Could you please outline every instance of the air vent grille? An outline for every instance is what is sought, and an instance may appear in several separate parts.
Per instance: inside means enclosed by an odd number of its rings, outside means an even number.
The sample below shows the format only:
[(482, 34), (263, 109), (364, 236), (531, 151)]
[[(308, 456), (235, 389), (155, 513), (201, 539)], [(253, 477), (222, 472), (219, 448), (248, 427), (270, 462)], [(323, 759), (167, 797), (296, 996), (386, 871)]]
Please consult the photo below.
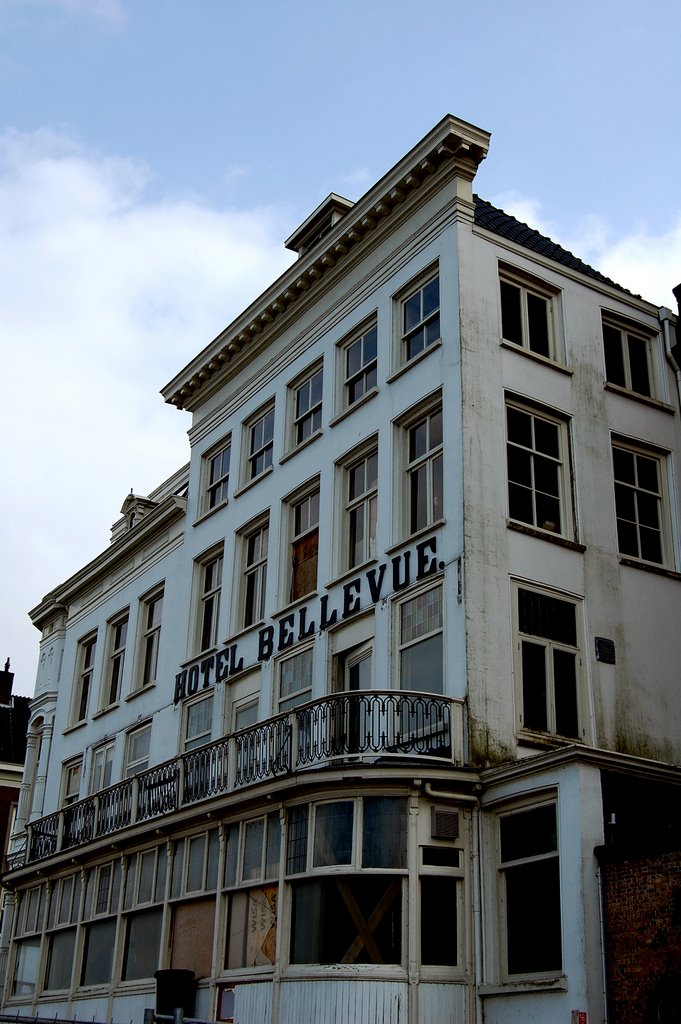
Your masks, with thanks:
[(456, 840), (459, 836), (459, 812), (449, 808), (433, 807), (431, 813), (431, 837), (436, 839), (451, 840)]

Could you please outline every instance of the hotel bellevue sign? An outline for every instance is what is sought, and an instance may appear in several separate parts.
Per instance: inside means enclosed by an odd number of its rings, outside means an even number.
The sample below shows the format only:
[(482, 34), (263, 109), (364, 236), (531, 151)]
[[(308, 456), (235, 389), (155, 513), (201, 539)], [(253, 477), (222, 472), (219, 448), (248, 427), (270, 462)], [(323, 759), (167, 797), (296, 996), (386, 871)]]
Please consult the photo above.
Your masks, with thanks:
[[(266, 662), (273, 656), (351, 616), (362, 609), (376, 604), (386, 592), (395, 593), (442, 570), (445, 565), (437, 560), (437, 538), (433, 536), (416, 545), (413, 550), (407, 550), (353, 578), (340, 588), (341, 599), (336, 607), (329, 608), (329, 594), (324, 594), (315, 602), (303, 605), (277, 619), (275, 624), (266, 625), (258, 631), (257, 663)], [(244, 659), (240, 656), (237, 643), (228, 641), (221, 649), (180, 670), (175, 677), (174, 704), (203, 690), (226, 681), (245, 670)]]

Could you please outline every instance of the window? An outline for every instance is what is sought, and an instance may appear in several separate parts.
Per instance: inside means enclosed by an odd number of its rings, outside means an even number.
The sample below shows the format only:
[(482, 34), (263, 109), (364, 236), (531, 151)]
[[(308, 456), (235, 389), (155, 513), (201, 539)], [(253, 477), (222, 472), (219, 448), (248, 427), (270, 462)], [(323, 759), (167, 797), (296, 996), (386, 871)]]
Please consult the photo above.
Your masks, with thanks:
[(315, 591), (317, 586), (317, 572), (319, 521), (319, 487), (316, 488), (290, 504), (290, 509), (292, 537), (291, 542), (291, 571), (290, 600), (294, 601)]
[(244, 580), (244, 608), (243, 627), (245, 628), (263, 619), (265, 606), (269, 533), (269, 523), (265, 522), (255, 528), (245, 535), (243, 539), (245, 555)]
[(663, 458), (653, 452), (613, 443), (613, 462), (618, 548), (619, 554), (652, 563), (663, 564), (665, 557), (665, 547), (663, 511)]
[(198, 639), (199, 653), (216, 646), (218, 637), (218, 623), (222, 582), (223, 562), (223, 552), (221, 551), (206, 558), (199, 566), (199, 591)]
[(400, 964), (402, 960), (402, 919), (403, 891), (407, 862), (407, 802), (399, 797), (367, 797), (362, 800), (345, 800), (292, 808), (288, 816), (286, 870), (289, 876), (309, 871), (314, 877), (291, 878), (291, 926), (290, 961), (301, 964)]
[(406, 468), (407, 488), (408, 527), (410, 534), (422, 530), (443, 518), (443, 449), (442, 412), (439, 407), (428, 412), (415, 421), (406, 425), (407, 443), (407, 464)]
[(281, 825), (278, 811), (267, 815), (230, 826), (227, 837), (227, 849), (225, 863), (225, 885), (229, 890), (225, 968), (230, 969), (242, 969), (248, 967), (269, 967), (275, 964), (276, 940), (278, 916), (278, 885), (281, 839)]
[[(157, 849), (149, 849), (132, 855), (129, 859), (123, 896), (125, 937), (122, 980), (126, 981), (144, 978), (152, 978), (159, 965), (161, 926), (163, 914), (161, 905), (165, 898), (165, 889), (167, 862), (166, 847), (162, 846)], [(144, 906), (143, 910), (136, 910), (140, 906)]]
[(65, 765), (63, 769), (63, 775), (62, 806), (67, 806), (79, 800), (83, 761), (82, 757), (79, 758)]
[(443, 631), (442, 586), (438, 585), (398, 603), (399, 627), (399, 655), (400, 687), (404, 690), (443, 693)]
[(378, 449), (374, 448), (346, 466), (344, 472), (345, 505), (347, 526), (347, 550), (344, 557), (343, 569), (351, 569), (376, 556), (378, 457)]
[(74, 959), (76, 932), (76, 924), (78, 919), (81, 888), (80, 873), (57, 879), (53, 887), (48, 914), (47, 955), (45, 970), (44, 987), (48, 990), (60, 990), (70, 988)]
[(248, 480), (253, 480), (260, 476), (272, 466), (273, 454), (274, 419), (274, 406), (271, 406), (248, 424)]
[(109, 650), (106, 688), (102, 700), (102, 707), (106, 708), (118, 702), (120, 696), (122, 676), (124, 667), (129, 617), (127, 613), (109, 624)]
[(86, 923), (80, 981), (81, 985), (111, 984), (113, 975), (113, 961), (116, 944), (116, 921), (121, 885), (121, 860), (116, 860), (88, 870), (83, 911), (83, 919)]
[(92, 781), (91, 792), (95, 793), (110, 786), (112, 781), (112, 776), (113, 762), (115, 747), (115, 742), (110, 742), (101, 745), (93, 750), (92, 773)]
[(156, 682), (164, 591), (162, 589), (143, 599), (141, 603), (141, 619), (142, 627), (140, 659), (141, 670), (138, 679), (138, 687), (143, 688), (152, 685)]
[(500, 874), (501, 880), (502, 938), (504, 973), (510, 976), (561, 971), (562, 965), (560, 883), (555, 804), (544, 804), (502, 815), (499, 819)]
[(508, 403), (506, 413), (509, 517), (512, 519), (555, 534), (567, 535), (568, 531), (569, 510), (567, 498), (567, 428), (565, 422), (528, 408)]
[(36, 991), (40, 958), (41, 940), (39, 936), (34, 938), (26, 939), (16, 944), (16, 951), (12, 991), (15, 996), (33, 995)]
[(151, 722), (129, 733), (127, 738), (126, 769), (125, 773), (128, 778), (145, 770), (149, 764), (149, 758), (151, 727)]
[(377, 386), (377, 325), (374, 324), (342, 346), (343, 370), (343, 404), (345, 408), (351, 406)]
[(208, 511), (227, 501), (231, 455), (231, 439), (219, 443), (218, 449), (210, 451), (204, 458), (205, 490), (204, 505), (204, 512)]
[(197, 701), (187, 704), (185, 708), (185, 733), (184, 748), (185, 752), (192, 750), (206, 743), (210, 742), (212, 730), (213, 698), (212, 694)]
[(279, 681), (279, 690), (278, 711), (283, 712), (299, 705), (310, 699), (312, 688), (313, 648), (309, 647), (304, 650), (279, 661), (278, 667)]
[(299, 445), (321, 429), (322, 419), (322, 396), (323, 374), (322, 366), (318, 366), (299, 383), (293, 387), (293, 446)]
[(640, 331), (623, 323), (604, 318), (602, 324), (606, 377), (607, 382), (627, 389), (644, 396), (652, 397), (651, 365), (651, 337)]
[(402, 361), (407, 362), (425, 350), (440, 338), (440, 305), (439, 276), (432, 277), (401, 301)]
[(523, 729), (575, 738), (579, 736), (579, 677), (581, 664), (579, 644), (577, 602), (525, 587), (517, 586), (517, 673), (519, 678), (520, 724)]
[(153, 978), (158, 966), (162, 916), (162, 909), (156, 908), (127, 916), (126, 924), (126, 936), (122, 980), (126, 981), (147, 978)]
[(72, 720), (74, 724), (84, 721), (87, 717), (89, 697), (91, 691), (95, 656), (97, 635), (94, 635), (80, 642), (78, 654), (79, 664), (78, 674), (74, 691), (74, 702), (72, 714)]
[(501, 314), (502, 318), (502, 338), (507, 341), (547, 358), (556, 359), (553, 319), (553, 306), (556, 294), (540, 282), (530, 278), (515, 277), (502, 273), (500, 279)]

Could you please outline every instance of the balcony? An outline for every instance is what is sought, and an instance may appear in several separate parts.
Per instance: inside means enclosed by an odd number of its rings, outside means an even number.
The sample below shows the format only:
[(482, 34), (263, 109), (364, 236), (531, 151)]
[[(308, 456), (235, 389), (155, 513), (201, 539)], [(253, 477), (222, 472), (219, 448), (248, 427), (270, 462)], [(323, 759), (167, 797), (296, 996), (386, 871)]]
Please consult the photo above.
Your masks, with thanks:
[(329, 695), (168, 761), (29, 824), (26, 850), (9, 858), (9, 869), (16, 869), (114, 834), (147, 820), (161, 818), (176, 811), (260, 783), (318, 767), (331, 767), (336, 763), (359, 762), (386, 765), (406, 758), (461, 765), (463, 746), (463, 701), (425, 694), (375, 690)]

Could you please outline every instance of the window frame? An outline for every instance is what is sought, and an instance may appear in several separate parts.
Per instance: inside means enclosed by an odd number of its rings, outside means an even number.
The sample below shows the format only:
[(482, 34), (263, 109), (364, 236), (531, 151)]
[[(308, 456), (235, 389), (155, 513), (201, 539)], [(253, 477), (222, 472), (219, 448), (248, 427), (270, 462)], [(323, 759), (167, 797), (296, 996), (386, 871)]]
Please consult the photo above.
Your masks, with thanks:
[[(314, 677), (315, 661), (314, 657), (315, 645), (311, 643), (299, 645), (287, 653), (276, 658), (275, 667), (275, 683), (274, 694), (275, 706), (274, 715), (288, 713), (312, 699), (312, 695), (314, 688)], [(302, 685), (282, 696), (282, 668), (288, 663), (302, 658), (309, 659), (309, 664), (305, 670), (309, 675), (309, 684)]]
[[(671, 536), (668, 475), (669, 469), (669, 452), (655, 447), (629, 440), (613, 434), (611, 438), (611, 448), (615, 530), (616, 534), (616, 549), (620, 558), (630, 560), (643, 566), (662, 568), (673, 568), (674, 550)], [(645, 499), (654, 497), (656, 503), (657, 521), (655, 532), (659, 538), (660, 561), (642, 556), (641, 512), (645, 510)], [(634, 460), (636, 484), (617, 478), (616, 451), (631, 456)], [(640, 458), (656, 464), (658, 491), (653, 491), (639, 484)], [(634, 501), (636, 518), (632, 520), (618, 514), (618, 486), (635, 495)], [(620, 521), (635, 527), (637, 553), (623, 551), (620, 528)], [(644, 522), (643, 527), (648, 528)]]
[(248, 524), (240, 533), (239, 542), (241, 557), (241, 570), (239, 576), (239, 597), (235, 606), (238, 617), (236, 624), (236, 632), (254, 627), (264, 620), (267, 597), (267, 579), (268, 575), (270, 518), (269, 513)]
[[(182, 738), (182, 747), (183, 753), (188, 753), (206, 744), (211, 742), (212, 737), (215, 708), (214, 692), (210, 691), (201, 695), (195, 699), (186, 702), (183, 707)], [(208, 728), (189, 736), (189, 730), (192, 711), (204, 704), (209, 704), (209, 715)]]
[[(558, 412), (511, 394), (506, 394), (504, 406), (504, 424), (507, 514), (509, 523), (515, 523), (548, 537), (560, 537), (570, 541), (577, 541), (577, 525), (574, 499), (571, 433), (571, 419)], [(511, 411), (529, 418), (533, 447), (524, 446), (510, 437), (509, 418)], [(555, 428), (558, 447), (558, 458), (536, 447), (537, 422)], [(512, 514), (511, 485), (531, 496), (532, 520), (524, 519)], [(511, 479), (511, 452), (529, 455), (531, 483), (527, 484), (519, 480)], [(556, 466), (557, 496), (537, 486), (538, 469), (543, 465), (542, 460)], [(538, 503), (538, 498), (557, 502), (560, 521), (553, 529), (549, 524), (554, 522), (545, 517), (539, 524), (541, 507)]]
[[(393, 599), (393, 619), (396, 678), (399, 682), (399, 691), (426, 693), (438, 696), (444, 695), (445, 673), (444, 669), (445, 655), (445, 597), (444, 578), (440, 576), (426, 584), (401, 593)], [(403, 654), (428, 642), (439, 635), (440, 638), (440, 689), (407, 689), (403, 684), (404, 671), (403, 664)], [(435, 590), (439, 590), (440, 617), (439, 625), (408, 640), (403, 640), (403, 608), (412, 602), (418, 601)]]
[[(145, 771), (149, 767), (151, 744), (152, 721), (150, 720), (136, 726), (135, 728), (128, 730), (126, 734), (125, 748), (124, 778), (131, 778)], [(131, 758), (131, 745), (135, 742), (135, 738), (144, 734), (148, 735), (146, 754), (133, 760)]]
[[(195, 561), (196, 598), (195, 603), (195, 628), (194, 651), (197, 656), (215, 648), (218, 644), (220, 611), (222, 602), (222, 592), (224, 568), (224, 546), (221, 545), (207, 552)], [(213, 580), (213, 571), (215, 571), (217, 578)]]
[[(163, 605), (165, 597), (165, 581), (139, 599), (138, 625), (137, 671), (135, 677), (135, 689), (131, 692), (136, 693), (154, 686), (157, 680), (159, 650), (163, 616)], [(158, 617), (156, 617), (156, 610), (158, 606)], [(150, 614), (152, 618), (150, 623)]]
[[(319, 359), (309, 366), (292, 381), (287, 390), (288, 404), (288, 451), (292, 452), (312, 441), (321, 434), (322, 430), (324, 395), (324, 374), (323, 359)], [(305, 410), (301, 412), (299, 408), (299, 399), (306, 388), (310, 391), (309, 404)], [(317, 402), (313, 401), (314, 395), (314, 382), (319, 376), (319, 397)], [(312, 423), (309, 432), (305, 433), (305, 425), (308, 421)]]
[[(400, 462), (396, 476), (398, 483), (398, 505), (402, 514), (394, 519), (401, 532), (401, 539), (415, 537), (426, 531), (431, 530), (445, 521), (444, 468), (444, 414), (442, 396), (439, 391), (395, 421), (399, 436), (395, 451), (399, 454)], [(416, 439), (414, 432), (426, 423), (427, 449), (419, 454), (411, 454), (412, 439)], [(425, 518), (423, 522), (418, 521), (419, 496), (419, 474), (425, 469), (425, 491), (423, 498), (425, 505)], [(440, 419), (440, 441), (435, 433), (435, 443), (431, 442), (432, 420), (439, 415)]]
[[(287, 574), (285, 589), (288, 603), (292, 603), (316, 593), (318, 584), (320, 489), (320, 480), (318, 476), (286, 500), (286, 509), (288, 517)], [(314, 558), (314, 585), (305, 590), (297, 589), (297, 570), (303, 563), (311, 563)], [(314, 547), (314, 554), (297, 562), (297, 554), (301, 548), (305, 549), (308, 544)], [(309, 506), (308, 521), (298, 525), (298, 511), (307, 505)], [(304, 586), (304, 577), (299, 584)]]
[[(398, 347), (398, 366), (403, 367), (413, 363), (438, 346), (442, 339), (441, 321), (442, 301), (440, 282), (440, 267), (438, 261), (422, 271), (405, 285), (396, 296), (394, 309)], [(438, 297), (437, 306), (423, 314), (423, 294), (436, 280), (438, 287)], [(419, 298), (420, 318), (408, 327), (406, 323), (407, 306), (418, 296)], [(409, 347), (411, 341), (417, 337), (423, 332), (423, 345), (410, 354)], [(428, 328), (437, 322), (437, 334), (428, 341)]]
[[(232, 435), (229, 433), (206, 451), (202, 457), (201, 464), (201, 499), (200, 514), (207, 515), (228, 503), (227, 491), (229, 486), (232, 456)], [(218, 476), (214, 476), (214, 469), (219, 470)], [(225, 454), (227, 458), (227, 466), (225, 470)]]
[[(80, 794), (83, 783), (83, 775), (84, 759), (82, 754), (63, 763), (62, 768), (61, 793), (60, 804), (62, 808), (70, 806), (78, 802), (80, 798)], [(76, 778), (76, 785), (74, 790), (73, 786), (73, 779)]]
[[(263, 405), (244, 422), (244, 457), (242, 461), (244, 477), (243, 482), (244, 487), (256, 482), (270, 472), (273, 468), (274, 452), (275, 400), (272, 399)], [(258, 435), (258, 430), (262, 424), (262, 439)], [(258, 468), (258, 461), (262, 459), (262, 467)]]
[(87, 721), (89, 703), (92, 698), (94, 674), (97, 650), (98, 631), (95, 630), (79, 640), (78, 646), (76, 682), (70, 724), (74, 726)]
[(107, 623), (107, 648), (106, 671), (100, 697), (100, 711), (105, 711), (118, 705), (121, 698), (123, 687), (123, 675), (125, 670), (126, 654), (130, 625), (130, 608), (119, 613)]
[[(606, 386), (623, 390), (638, 398), (655, 400), (657, 396), (654, 361), (654, 352), (655, 332), (646, 329), (644, 325), (636, 323), (616, 314), (603, 310), (601, 314), (601, 329), (603, 352), (604, 378)], [(634, 386), (634, 379), (641, 371), (641, 363), (632, 369), (632, 342), (641, 346), (639, 352), (644, 352), (642, 363), (645, 367), (646, 391)], [(614, 366), (612, 347), (613, 338), (609, 344), (605, 331), (618, 332), (619, 350), (617, 356), (622, 368)], [(620, 375), (620, 380), (613, 379)]]
[[(512, 617), (515, 685), (517, 706), (517, 726), (519, 737), (541, 742), (570, 741), (587, 742), (589, 734), (587, 700), (586, 695), (587, 681), (586, 676), (587, 668), (584, 644), (583, 599), (577, 596), (537, 585), (524, 580), (514, 579), (512, 583)], [(561, 603), (574, 609), (575, 645), (540, 634), (522, 631), (520, 620), (520, 591), (539, 598)], [(523, 668), (523, 643), (536, 647), (544, 647), (544, 669), (546, 729), (526, 724), (525, 696), (526, 684)], [(556, 659), (555, 652), (574, 656), (574, 715), (577, 726), (576, 733), (558, 731), (558, 700), (556, 688)], [(544, 614), (550, 614), (548, 604)]]
[[(503, 343), (532, 356), (553, 362), (563, 362), (562, 340), (559, 330), (559, 318), (560, 290), (548, 283), (516, 267), (499, 263), (499, 286), (500, 336)], [(530, 297), (542, 300), (546, 305), (546, 351), (532, 345), (533, 319), (528, 304)], [(505, 313), (504, 286), (516, 288), (518, 295), (517, 324), (520, 340), (506, 336), (504, 321), (508, 324), (508, 317)]]
[[(338, 409), (342, 412), (350, 410), (377, 392), (378, 388), (378, 323), (375, 315), (353, 331), (338, 343), (337, 356), (339, 395)], [(349, 364), (350, 352), (359, 344), (360, 364), (351, 374)], [(361, 382), (361, 392), (351, 398), (351, 387)], [(365, 345), (369, 349), (367, 358), (365, 358)], [(370, 354), (373, 341), (374, 355)], [(376, 336), (371, 339), (372, 332)]]
[[(109, 740), (98, 744), (92, 748), (92, 752), (90, 776), (90, 793), (94, 794), (106, 789), (113, 784), (112, 779), (116, 744), (116, 740)], [(101, 768), (102, 769), (98, 769), (97, 761), (100, 753), (104, 758)], [(101, 780), (97, 784), (96, 773), (101, 770)], [(107, 776), (107, 768), (108, 770), (108, 781), (104, 781)]]
[[(344, 526), (341, 535), (338, 554), (340, 574), (356, 571), (358, 567), (376, 559), (378, 552), (379, 451), (378, 446), (378, 435), (375, 434), (347, 455), (338, 463), (339, 487), (341, 491)], [(363, 465), (365, 481), (370, 469), (369, 463), (375, 458), (376, 479), (365, 484), (365, 490), (351, 497), (352, 474)], [(360, 512), (364, 531), (362, 550), (357, 560), (353, 560), (351, 539), (357, 527), (352, 524)]]

